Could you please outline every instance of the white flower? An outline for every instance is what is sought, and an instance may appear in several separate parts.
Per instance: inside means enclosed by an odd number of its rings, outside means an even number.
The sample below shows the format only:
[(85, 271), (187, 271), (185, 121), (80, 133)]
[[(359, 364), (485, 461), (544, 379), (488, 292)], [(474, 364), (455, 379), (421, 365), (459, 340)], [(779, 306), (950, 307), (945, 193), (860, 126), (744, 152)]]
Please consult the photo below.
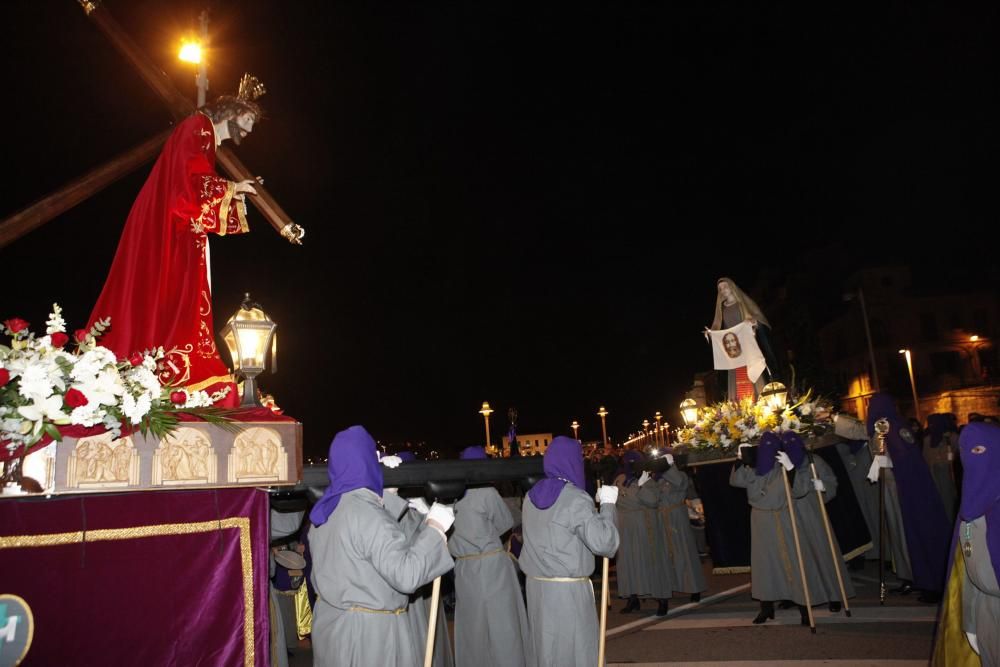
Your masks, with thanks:
[(58, 395), (45, 397), (37, 396), (32, 397), (32, 404), (18, 407), (18, 412), (25, 418), (34, 422), (39, 422), (46, 418), (52, 421), (62, 421), (70, 419), (62, 410), (62, 397)]
[(48, 368), (43, 363), (33, 363), (24, 368), (21, 374), (19, 388), (19, 394), (25, 398), (40, 397), (42, 398), (49, 397), (53, 392), (55, 384), (48, 371)]
[(86, 427), (91, 427), (103, 421), (107, 412), (95, 403), (89, 403), (85, 405), (73, 409), (70, 415), (70, 423)]
[(121, 409), (132, 425), (139, 424), (146, 415), (151, 410), (151, 400), (149, 396), (145, 394), (139, 396), (137, 399), (126, 393), (122, 399)]
[(53, 310), (46, 323), (47, 324), (46, 333), (50, 335), (59, 332), (65, 332), (65, 321), (61, 315), (62, 310), (57, 304), (53, 304)]

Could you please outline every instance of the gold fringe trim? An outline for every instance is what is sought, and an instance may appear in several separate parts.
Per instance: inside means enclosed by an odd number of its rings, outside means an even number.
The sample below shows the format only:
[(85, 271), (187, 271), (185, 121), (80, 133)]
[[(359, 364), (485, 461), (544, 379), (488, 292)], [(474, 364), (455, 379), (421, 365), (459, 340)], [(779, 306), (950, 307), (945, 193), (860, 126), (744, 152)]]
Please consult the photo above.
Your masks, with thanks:
[(749, 573), (752, 569), (748, 566), (733, 566), (735, 567), (713, 568), (712, 574), (738, 574)]
[(8, 536), (0, 537), (0, 549), (45, 547), (92, 542), (149, 538), (147, 537), (182, 535), (212, 532), (221, 528), (230, 529), (235, 527), (239, 532), (240, 555), (244, 597), (244, 667), (254, 667), (254, 613), (252, 563), (250, 539), (250, 521), (248, 517), (230, 517), (219, 520), (200, 522), (148, 525), (128, 528), (102, 529), (49, 534)]

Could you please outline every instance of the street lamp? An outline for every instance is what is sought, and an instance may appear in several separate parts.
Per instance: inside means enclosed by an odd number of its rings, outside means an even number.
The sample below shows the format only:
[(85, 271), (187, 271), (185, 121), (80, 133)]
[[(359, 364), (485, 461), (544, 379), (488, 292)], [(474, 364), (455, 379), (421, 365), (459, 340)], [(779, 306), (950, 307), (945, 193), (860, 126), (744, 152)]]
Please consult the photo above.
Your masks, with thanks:
[(483, 401), (481, 410), (478, 412), (484, 416), (484, 421), (486, 441), (486, 445), (485, 447), (486, 451), (492, 454), (489, 425), (489, 416), (494, 412), (487, 401)]
[(609, 412), (602, 405), (597, 413), (601, 418), (602, 434), (604, 448), (606, 453), (609, 452), (608, 441), (606, 429), (606, 424), (605, 419)]
[(648, 419), (644, 419), (642, 423), (643, 429), (643, 437), (642, 442), (644, 447), (647, 443), (648, 437), (648, 428), (650, 423)]
[(912, 362), (912, 357), (911, 352), (908, 348), (904, 348), (897, 351), (901, 354), (903, 354), (906, 360), (914, 405), (914, 413), (918, 422), (922, 422), (920, 410), (919, 400), (915, 384)]
[(655, 444), (659, 445), (662, 438), (660, 424), (662, 416), (660, 411), (658, 411), (654, 414), (654, 418), (656, 423), (656, 431)]
[(579, 427), (579, 423), (575, 420), (571, 423), (571, 428), (573, 429), (574, 435), (574, 439), (575, 439), (579, 440), (578, 431)]
[(698, 409), (697, 402), (691, 398), (686, 398), (679, 406), (681, 415), (685, 425), (689, 427), (694, 425), (697, 421), (698, 415)]
[(250, 301), (249, 293), (246, 293), (240, 309), (227, 322), (220, 333), (230, 352), (234, 370), (244, 377), (244, 390), (240, 407), (261, 407), (257, 395), (255, 377), (265, 370), (267, 353), (270, 348), (273, 367), (276, 350), (276, 324), (270, 320), (258, 304)]

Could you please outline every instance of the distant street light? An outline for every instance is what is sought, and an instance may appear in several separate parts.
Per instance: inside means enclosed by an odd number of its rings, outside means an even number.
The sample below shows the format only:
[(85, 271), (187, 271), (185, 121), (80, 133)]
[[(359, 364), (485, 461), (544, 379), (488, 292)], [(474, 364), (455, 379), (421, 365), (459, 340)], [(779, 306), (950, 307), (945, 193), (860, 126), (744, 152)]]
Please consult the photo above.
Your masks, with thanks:
[(197, 97), (197, 109), (205, 106), (208, 87), (207, 68), (205, 54), (208, 44), (209, 37), (208, 28), (208, 10), (203, 10), (199, 16), (200, 34), (201, 41), (187, 41), (183, 42), (178, 56), (180, 60), (198, 65), (198, 70), (196, 75)]
[(911, 351), (907, 348), (899, 349), (899, 353), (904, 355), (906, 360), (914, 405), (914, 412), (916, 420), (922, 423), (919, 400), (915, 384), (912, 362), (912, 358)]
[(644, 419), (642, 423), (643, 429), (642, 442), (642, 446), (647, 446), (648, 434), (649, 436), (648, 429), (650, 423), (648, 419)]
[(609, 412), (602, 405), (597, 413), (601, 418), (602, 434), (604, 448), (606, 453), (610, 452), (608, 444), (608, 440), (607, 436), (605, 419)]
[(662, 439), (660, 423), (662, 418), (661, 412), (657, 411), (654, 416), (656, 424), (656, 429), (655, 433), (654, 444), (659, 445)]
[(575, 420), (571, 423), (571, 428), (573, 429), (574, 435), (574, 439), (575, 439), (579, 440), (578, 431), (579, 427), (579, 423)]
[(478, 412), (484, 416), (484, 420), (486, 443), (485, 450), (492, 455), (492, 451), (489, 426), (489, 417), (493, 411), (487, 401), (482, 402), (482, 409)]

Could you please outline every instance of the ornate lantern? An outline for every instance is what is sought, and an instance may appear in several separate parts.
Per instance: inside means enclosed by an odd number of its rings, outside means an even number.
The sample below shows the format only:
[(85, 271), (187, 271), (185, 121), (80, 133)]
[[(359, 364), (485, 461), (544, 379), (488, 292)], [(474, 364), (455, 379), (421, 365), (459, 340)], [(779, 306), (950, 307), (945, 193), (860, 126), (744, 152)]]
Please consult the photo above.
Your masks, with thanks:
[(249, 293), (246, 293), (240, 309), (227, 322), (220, 333), (230, 352), (234, 371), (244, 378), (244, 387), (242, 401), (240, 407), (260, 407), (261, 404), (257, 397), (255, 377), (265, 370), (268, 351), (270, 348), (272, 367), (276, 350), (276, 324), (270, 320), (258, 304), (250, 301)]
[(765, 385), (762, 390), (760, 396), (760, 400), (773, 411), (777, 412), (781, 410), (785, 407), (787, 398), (787, 389), (782, 383), (775, 381)]
[(696, 401), (691, 398), (687, 398), (679, 405), (681, 415), (686, 426), (692, 426), (696, 423), (698, 416), (698, 407)]

